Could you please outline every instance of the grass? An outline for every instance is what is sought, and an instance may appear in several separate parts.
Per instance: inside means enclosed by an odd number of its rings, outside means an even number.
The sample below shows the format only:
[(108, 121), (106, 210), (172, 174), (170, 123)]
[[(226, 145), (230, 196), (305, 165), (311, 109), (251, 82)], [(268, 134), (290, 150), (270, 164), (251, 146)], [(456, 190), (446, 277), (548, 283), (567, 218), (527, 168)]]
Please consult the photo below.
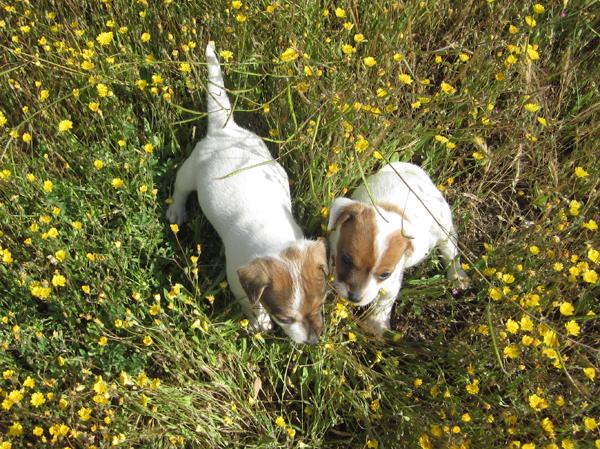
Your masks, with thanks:
[[(325, 7), (314, 2), (70, 1), (0, 1), (0, 369), (0, 448), (44, 447), (93, 448), (111, 447), (386, 448), (600, 448), (598, 390), (598, 205), (598, 1), (544, 3), (487, 1), (345, 2)], [(225, 283), (223, 250), (216, 234), (191, 200), (190, 221), (175, 234), (165, 222), (164, 214), (177, 168), (204, 132), (205, 67), (203, 49), (210, 38), (222, 52), (226, 83), (235, 102), (237, 121), (263, 136), (290, 177), (296, 217), (308, 236), (322, 236), (331, 199), (350, 191), (387, 160), (408, 160), (425, 167), (453, 206), (465, 263), (474, 284), (468, 293), (453, 299), (436, 255), (409, 274), (393, 317), (394, 336), (380, 342), (362, 332), (355, 311), (331, 294), (326, 307), (327, 329), (319, 346), (296, 346), (281, 334), (251, 335)]]

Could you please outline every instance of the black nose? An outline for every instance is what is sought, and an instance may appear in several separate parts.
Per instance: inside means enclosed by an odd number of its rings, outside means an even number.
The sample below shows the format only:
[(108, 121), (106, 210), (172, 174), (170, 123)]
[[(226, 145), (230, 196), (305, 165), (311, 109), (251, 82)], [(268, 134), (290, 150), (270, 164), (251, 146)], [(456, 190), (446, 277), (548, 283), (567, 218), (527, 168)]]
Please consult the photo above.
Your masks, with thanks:
[(348, 295), (347, 293), (348, 298), (347, 299), (352, 302), (360, 302), (360, 298), (358, 294), (357, 293), (352, 291), (348, 291)]

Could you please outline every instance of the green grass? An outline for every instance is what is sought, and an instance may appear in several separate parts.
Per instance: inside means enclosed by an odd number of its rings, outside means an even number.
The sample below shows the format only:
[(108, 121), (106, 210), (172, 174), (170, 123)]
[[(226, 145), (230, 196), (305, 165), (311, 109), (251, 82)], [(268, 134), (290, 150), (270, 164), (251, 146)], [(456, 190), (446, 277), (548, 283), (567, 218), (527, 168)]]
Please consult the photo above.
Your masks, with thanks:
[[(598, 1), (544, 3), (544, 13), (535, 13), (532, 3), (491, 1), (348, 2), (322, 7), (313, 2), (244, 2), (239, 11), (226, 2), (173, 1), (35, 2), (0, 0), (0, 425), (0, 449), (28, 447), (378, 448), (599, 448), (599, 330), (598, 235), (598, 161)], [(365, 335), (359, 325), (360, 312), (345, 306), (332, 292), (325, 308), (327, 327), (319, 346), (295, 346), (280, 332), (256, 337), (244, 330), (241, 313), (224, 282), (224, 258), (221, 242), (192, 200), (189, 221), (175, 235), (163, 218), (177, 168), (205, 132), (205, 44), (210, 39), (234, 56), (222, 64), (238, 122), (260, 134), (289, 174), (296, 217), (308, 236), (322, 236), (331, 199), (350, 191), (387, 160), (412, 161), (426, 168), (453, 206), (464, 258), (474, 286), (468, 293), (453, 299), (436, 254), (408, 274), (393, 317), (394, 334), (382, 342)], [(102, 46), (95, 37), (111, 29), (113, 41)], [(283, 63), (279, 58), (290, 47), (299, 58)], [(579, 324), (579, 335), (569, 335), (565, 324)], [(58, 131), (61, 120), (72, 120), (72, 130)], [(370, 143), (364, 151), (355, 150), (360, 137)], [(346, 56), (341, 47), (350, 43), (357, 51)], [(412, 84), (400, 82), (399, 74), (411, 75)], [(369, 55), (377, 61), (372, 68), (362, 62)], [(343, 8), (346, 18), (336, 17), (336, 7)], [(578, 178), (577, 166), (589, 174)], [(535, 408), (535, 394), (544, 400)], [(525, 104), (540, 106), (534, 113)]]

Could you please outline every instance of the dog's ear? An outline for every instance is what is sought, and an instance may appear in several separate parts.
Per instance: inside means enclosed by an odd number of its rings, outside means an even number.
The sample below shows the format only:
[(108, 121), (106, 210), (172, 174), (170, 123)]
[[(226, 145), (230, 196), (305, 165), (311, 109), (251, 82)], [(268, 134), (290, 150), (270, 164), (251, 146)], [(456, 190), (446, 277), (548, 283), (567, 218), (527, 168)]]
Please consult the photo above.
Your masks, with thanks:
[(358, 202), (345, 197), (341, 197), (335, 199), (332, 204), (329, 214), (328, 231), (335, 229), (339, 225), (351, 217), (352, 214), (351, 207), (348, 207)]
[(250, 302), (254, 304), (259, 301), (264, 291), (270, 283), (270, 279), (263, 260), (258, 257), (248, 264), (239, 268), (237, 272), (241, 285), (245, 292)]
[(317, 263), (320, 270), (327, 276), (329, 274), (328, 261), (327, 241), (320, 239), (313, 245), (312, 252), (314, 258)]

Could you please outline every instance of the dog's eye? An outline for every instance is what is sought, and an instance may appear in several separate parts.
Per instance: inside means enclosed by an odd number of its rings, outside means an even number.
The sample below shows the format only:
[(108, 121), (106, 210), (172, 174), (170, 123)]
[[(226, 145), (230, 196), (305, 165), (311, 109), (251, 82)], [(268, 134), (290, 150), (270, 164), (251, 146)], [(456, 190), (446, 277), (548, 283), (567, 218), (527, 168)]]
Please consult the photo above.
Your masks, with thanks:
[(353, 260), (351, 256), (347, 254), (343, 254), (341, 259), (344, 264), (348, 266), (352, 266), (353, 264)]
[(290, 317), (282, 316), (276, 315), (278, 316), (274, 316), (274, 317), (278, 323), (285, 324), (291, 324), (295, 321), (294, 318)]
[(381, 281), (388, 279), (391, 275), (393, 273), (389, 272), (385, 272), (378, 275), (377, 278)]

